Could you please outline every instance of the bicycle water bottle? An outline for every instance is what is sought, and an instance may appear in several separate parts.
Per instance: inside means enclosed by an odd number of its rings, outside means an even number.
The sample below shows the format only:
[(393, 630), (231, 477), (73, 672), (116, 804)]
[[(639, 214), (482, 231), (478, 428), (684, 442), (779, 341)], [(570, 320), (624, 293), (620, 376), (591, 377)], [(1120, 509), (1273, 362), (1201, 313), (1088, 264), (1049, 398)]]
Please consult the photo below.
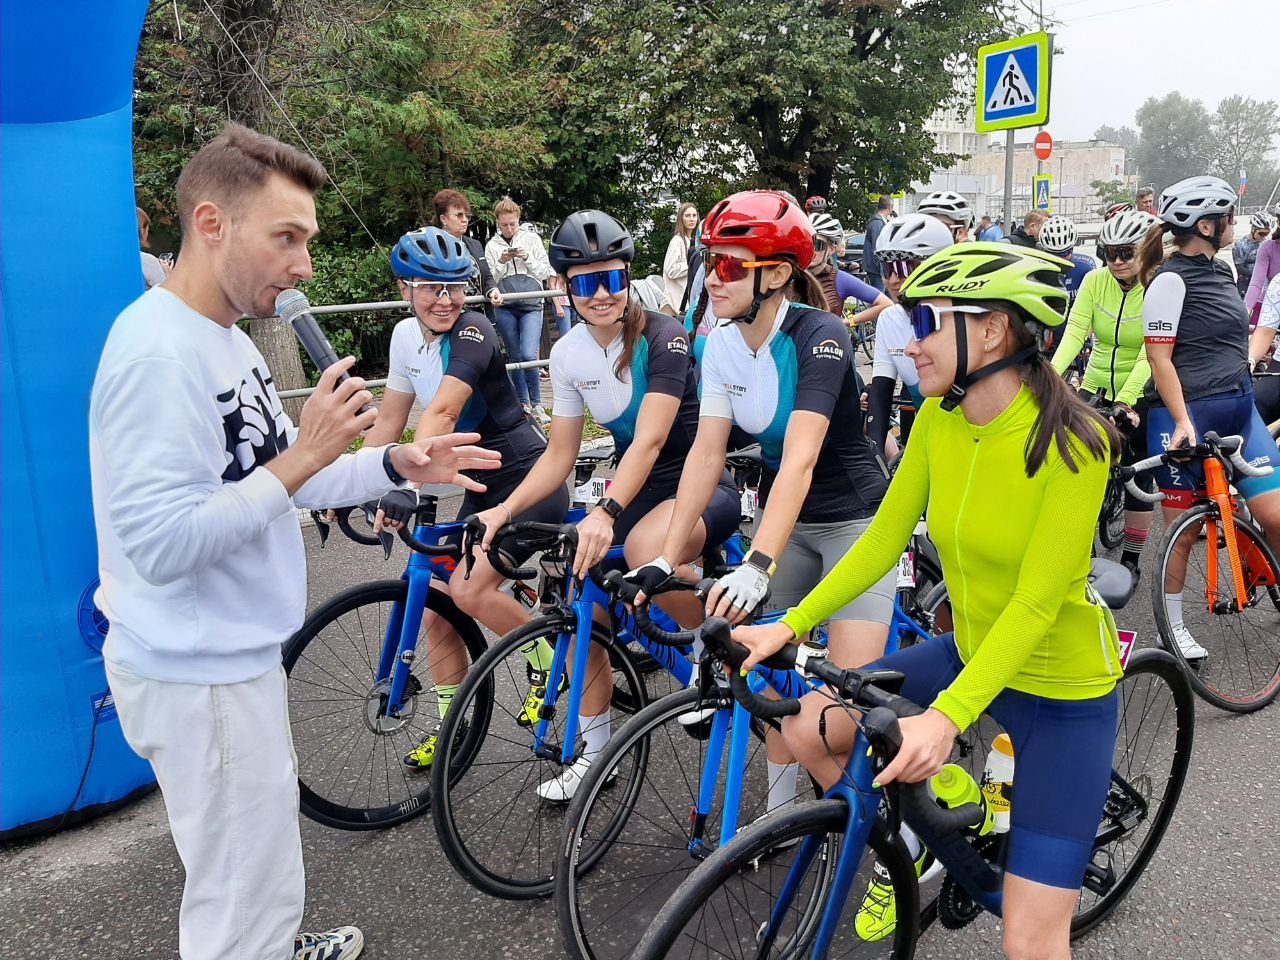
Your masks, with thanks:
[(996, 834), (1009, 831), (1011, 802), (1011, 788), (1014, 778), (1015, 761), (1012, 743), (1007, 734), (1001, 733), (994, 740), (988, 754), (984, 771), (982, 792), (986, 798), (987, 807), (994, 816)]
[(943, 766), (939, 773), (930, 778), (929, 787), (931, 795), (944, 807), (955, 808), (971, 803), (978, 805), (984, 811), (984, 820), (975, 828), (971, 828), (979, 835), (985, 835), (992, 832), (995, 827), (994, 815), (987, 804), (985, 795), (973, 778), (967, 771), (958, 765), (949, 763)]

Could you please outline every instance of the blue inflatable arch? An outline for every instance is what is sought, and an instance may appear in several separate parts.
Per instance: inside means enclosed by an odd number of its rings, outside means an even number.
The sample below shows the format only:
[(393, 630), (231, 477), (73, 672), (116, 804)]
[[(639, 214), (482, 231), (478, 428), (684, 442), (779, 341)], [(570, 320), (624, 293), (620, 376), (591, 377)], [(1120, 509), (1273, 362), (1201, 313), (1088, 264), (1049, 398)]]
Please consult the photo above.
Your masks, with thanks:
[(151, 767), (128, 750), (109, 698), (99, 649), (105, 628), (90, 602), (97, 566), (88, 463), (87, 416), (90, 391), (100, 351), (115, 315), (142, 291), (135, 213), (132, 155), (133, 70), (146, 4), (140, 0), (69, 0), (55, 4), (23, 0), (2, 0), (0, 8), (0, 342), (0, 589), (0, 838), (45, 829), (98, 812), (151, 787)]

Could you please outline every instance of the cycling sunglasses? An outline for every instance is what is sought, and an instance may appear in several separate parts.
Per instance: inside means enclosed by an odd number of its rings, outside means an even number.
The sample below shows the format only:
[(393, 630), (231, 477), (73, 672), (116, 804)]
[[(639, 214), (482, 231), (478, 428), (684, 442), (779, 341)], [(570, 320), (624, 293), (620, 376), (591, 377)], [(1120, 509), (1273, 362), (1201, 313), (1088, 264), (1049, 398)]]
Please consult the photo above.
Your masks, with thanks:
[(911, 308), (910, 317), (912, 332), (915, 339), (921, 341), (941, 329), (943, 315), (949, 313), (966, 314), (974, 316), (983, 315), (990, 312), (987, 308), (970, 305), (953, 305), (949, 307), (938, 307), (929, 303), (920, 303)]
[(778, 259), (768, 260), (745, 260), (726, 254), (707, 251), (704, 255), (704, 263), (705, 269), (708, 274), (714, 271), (719, 280), (726, 283), (738, 281), (748, 276), (749, 269), (767, 266), (779, 265), (784, 262)]
[(1136, 247), (1133, 245), (1124, 245), (1122, 246), (1104, 246), (1102, 249), (1103, 257), (1106, 262), (1130, 262), (1136, 257)]
[(883, 261), (882, 268), (882, 272), (886, 277), (892, 275), (905, 280), (919, 265), (921, 261), (917, 260), (897, 259)]
[(627, 290), (629, 286), (629, 271), (623, 267), (614, 269), (577, 275), (568, 279), (569, 290), (572, 295), (584, 299), (592, 298), (602, 285), (608, 294), (615, 295)]
[(464, 300), (466, 293), (466, 283), (442, 283), (418, 280), (404, 280), (405, 285), (415, 290), (423, 290), (427, 296), (428, 302), (446, 298), (453, 300)]

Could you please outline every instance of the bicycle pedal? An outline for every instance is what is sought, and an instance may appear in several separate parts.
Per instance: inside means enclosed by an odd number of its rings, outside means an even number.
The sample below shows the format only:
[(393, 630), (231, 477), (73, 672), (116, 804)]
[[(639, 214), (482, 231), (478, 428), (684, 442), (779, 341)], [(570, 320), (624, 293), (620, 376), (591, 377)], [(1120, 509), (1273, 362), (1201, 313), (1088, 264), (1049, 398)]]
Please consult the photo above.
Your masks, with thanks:
[(551, 743), (545, 743), (534, 748), (534, 755), (541, 759), (559, 763), (563, 752), (562, 745)]

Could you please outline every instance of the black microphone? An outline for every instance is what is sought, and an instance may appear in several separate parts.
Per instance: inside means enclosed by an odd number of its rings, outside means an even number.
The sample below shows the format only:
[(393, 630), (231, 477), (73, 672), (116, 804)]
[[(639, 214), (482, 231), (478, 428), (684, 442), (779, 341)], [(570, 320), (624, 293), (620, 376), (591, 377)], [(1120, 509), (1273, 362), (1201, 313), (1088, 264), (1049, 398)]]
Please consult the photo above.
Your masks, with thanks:
[[(316, 368), (322, 373), (339, 359), (311, 312), (311, 306), (307, 298), (302, 292), (292, 288), (282, 291), (277, 297), (275, 303), (277, 314), (290, 325)], [(349, 379), (349, 374), (343, 373), (337, 379), (335, 385)], [(361, 407), (361, 413), (373, 409), (372, 405), (366, 404)]]

